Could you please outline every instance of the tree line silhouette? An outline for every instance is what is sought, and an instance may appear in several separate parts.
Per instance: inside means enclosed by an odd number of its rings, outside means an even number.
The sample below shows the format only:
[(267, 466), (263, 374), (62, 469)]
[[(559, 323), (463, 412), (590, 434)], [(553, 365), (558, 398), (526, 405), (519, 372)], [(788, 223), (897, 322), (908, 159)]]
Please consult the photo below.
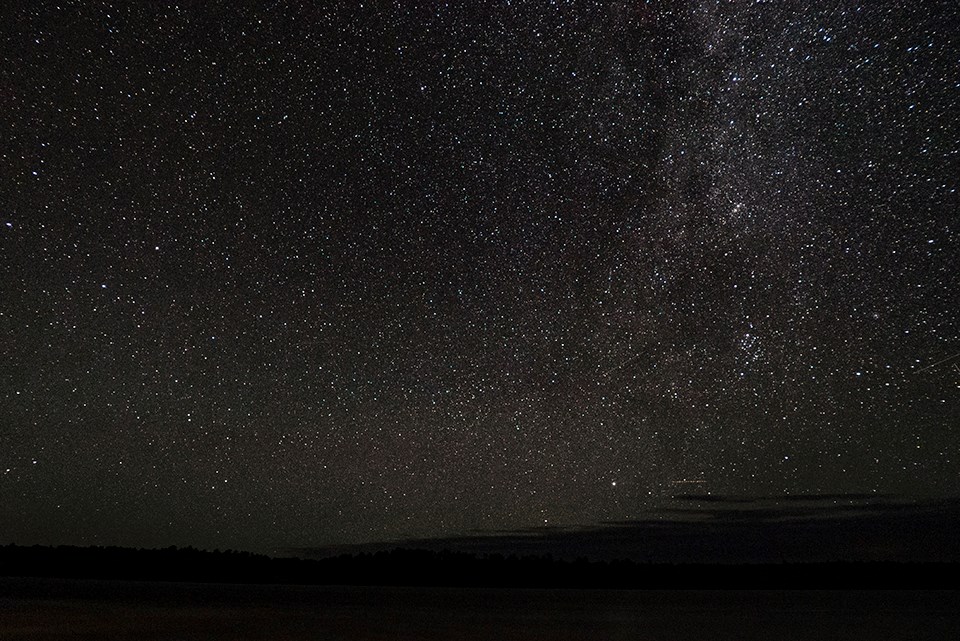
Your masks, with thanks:
[(29, 546), (0, 545), (0, 576), (19, 576), (152, 581), (282, 584), (549, 588), (667, 589), (676, 588), (724, 589), (729, 588), (901, 588), (956, 589), (957, 563), (791, 563), (731, 565), (638, 563), (630, 560), (602, 561), (557, 559), (550, 556), (524, 556), (402, 549), (318, 559), (280, 558), (240, 551), (207, 551), (190, 548), (138, 549), (117, 547)]

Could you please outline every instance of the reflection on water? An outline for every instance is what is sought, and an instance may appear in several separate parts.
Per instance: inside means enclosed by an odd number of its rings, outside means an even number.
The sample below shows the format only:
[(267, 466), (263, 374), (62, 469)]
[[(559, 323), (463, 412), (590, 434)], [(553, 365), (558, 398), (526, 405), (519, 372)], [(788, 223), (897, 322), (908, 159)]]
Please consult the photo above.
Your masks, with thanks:
[(503, 639), (571, 640), (580, 639), (704, 640), (709, 639), (810, 639), (815, 634), (820, 639), (960, 639), (960, 593), (920, 591), (590, 591), (214, 585), (0, 578), (0, 639), (115, 639), (120, 640), (191, 639), (362, 639), (366, 640)]

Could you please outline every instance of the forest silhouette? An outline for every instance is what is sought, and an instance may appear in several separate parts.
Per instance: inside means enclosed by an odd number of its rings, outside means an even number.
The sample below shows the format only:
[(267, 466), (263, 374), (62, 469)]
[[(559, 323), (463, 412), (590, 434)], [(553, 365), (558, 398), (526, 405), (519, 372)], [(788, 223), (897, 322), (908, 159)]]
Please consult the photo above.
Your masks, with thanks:
[(715, 589), (740, 588), (759, 589), (912, 588), (935, 589), (956, 588), (957, 563), (838, 562), (824, 563), (700, 564), (640, 563), (628, 560), (601, 561), (557, 559), (551, 556), (481, 555), (460, 552), (405, 549), (344, 555), (323, 559), (279, 558), (239, 551), (205, 551), (192, 548), (137, 549), (117, 547), (27, 546), (9, 545), (0, 547), (0, 575), (7, 576), (148, 581), (325, 585), (435, 586), (468, 587), (661, 589), (682, 588)]

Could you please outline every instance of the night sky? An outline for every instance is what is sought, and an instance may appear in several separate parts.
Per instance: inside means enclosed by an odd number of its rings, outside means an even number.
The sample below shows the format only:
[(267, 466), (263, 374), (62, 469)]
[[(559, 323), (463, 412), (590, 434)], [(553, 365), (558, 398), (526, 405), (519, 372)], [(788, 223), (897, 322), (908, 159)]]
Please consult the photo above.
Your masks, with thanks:
[(919, 502), (960, 496), (960, 9), (954, 0), (478, 1), (466, 2), (60, 2), (2, 2), (0, 34), (0, 542), (173, 546), (266, 550), (632, 520), (670, 505), (674, 495), (881, 495)]

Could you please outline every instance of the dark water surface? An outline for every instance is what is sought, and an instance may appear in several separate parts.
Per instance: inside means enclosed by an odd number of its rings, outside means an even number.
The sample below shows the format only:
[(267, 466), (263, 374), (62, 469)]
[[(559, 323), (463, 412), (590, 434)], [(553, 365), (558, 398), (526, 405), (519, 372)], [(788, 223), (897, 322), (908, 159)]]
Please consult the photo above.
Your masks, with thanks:
[(633, 591), (294, 586), (271, 586), (0, 578), (0, 640), (16, 639), (217, 640), (235, 639), (492, 640), (528, 639), (545, 640), (606, 639), (668, 640), (759, 639), (793, 640), (852, 639), (960, 639), (960, 591)]

